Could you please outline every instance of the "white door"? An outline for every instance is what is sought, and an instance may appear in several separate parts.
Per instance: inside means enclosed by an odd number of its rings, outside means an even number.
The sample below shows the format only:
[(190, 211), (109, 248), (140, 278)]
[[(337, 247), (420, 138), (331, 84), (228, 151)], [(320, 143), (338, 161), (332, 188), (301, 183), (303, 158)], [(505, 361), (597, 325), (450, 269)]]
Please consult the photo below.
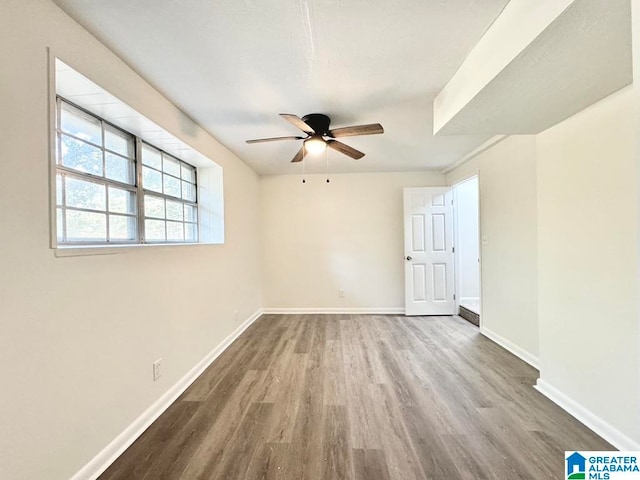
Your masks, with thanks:
[(451, 315), (455, 313), (454, 285), (453, 226), (452, 190), (446, 187), (404, 188), (405, 270), (405, 315)]

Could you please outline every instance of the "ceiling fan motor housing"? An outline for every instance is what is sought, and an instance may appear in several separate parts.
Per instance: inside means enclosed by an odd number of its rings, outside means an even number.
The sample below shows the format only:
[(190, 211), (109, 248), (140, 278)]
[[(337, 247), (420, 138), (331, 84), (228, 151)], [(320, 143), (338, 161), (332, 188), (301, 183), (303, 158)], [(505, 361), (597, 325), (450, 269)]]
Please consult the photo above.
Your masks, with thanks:
[(330, 118), (326, 115), (322, 114), (314, 113), (313, 114), (309, 114), (302, 117), (302, 120), (314, 130), (317, 134), (325, 136), (329, 135)]

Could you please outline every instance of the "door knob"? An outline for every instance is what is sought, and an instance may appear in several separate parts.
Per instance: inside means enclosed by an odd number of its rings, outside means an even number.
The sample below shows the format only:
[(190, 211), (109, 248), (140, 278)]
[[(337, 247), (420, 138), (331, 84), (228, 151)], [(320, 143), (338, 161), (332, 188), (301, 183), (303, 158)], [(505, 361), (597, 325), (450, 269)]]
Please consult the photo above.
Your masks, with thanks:
[(413, 259), (412, 258), (411, 256), (407, 256), (406, 259), (407, 260), (409, 261)]

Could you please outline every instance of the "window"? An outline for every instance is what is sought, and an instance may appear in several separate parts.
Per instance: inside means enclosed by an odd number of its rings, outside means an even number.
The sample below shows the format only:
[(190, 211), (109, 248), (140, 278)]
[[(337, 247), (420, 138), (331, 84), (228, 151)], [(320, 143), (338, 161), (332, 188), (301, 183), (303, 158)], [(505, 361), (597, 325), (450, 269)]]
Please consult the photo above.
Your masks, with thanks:
[(196, 168), (143, 142), (141, 149), (142, 165), (142, 184), (144, 195), (144, 227), (146, 242), (197, 242)]
[(197, 168), (143, 141), (139, 138), (80, 108), (58, 97), (56, 131), (56, 198), (57, 242), (63, 245), (92, 244), (178, 243), (198, 242)]

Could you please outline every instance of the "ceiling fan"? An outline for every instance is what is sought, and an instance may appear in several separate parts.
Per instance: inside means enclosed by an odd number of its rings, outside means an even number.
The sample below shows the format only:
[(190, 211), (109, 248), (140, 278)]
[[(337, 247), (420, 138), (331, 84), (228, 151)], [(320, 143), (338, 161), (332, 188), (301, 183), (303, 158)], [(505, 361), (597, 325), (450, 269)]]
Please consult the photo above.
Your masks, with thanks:
[(361, 159), (366, 154), (334, 139), (349, 136), (380, 134), (384, 133), (383, 127), (379, 124), (371, 124), (330, 129), (330, 118), (323, 114), (314, 113), (306, 115), (301, 118), (292, 114), (280, 114), (280, 116), (304, 132), (307, 136), (293, 136), (269, 138), (252, 140), (247, 140), (248, 144), (287, 140), (303, 140), (303, 145), (291, 162), (301, 162), (307, 153), (319, 153), (325, 150), (327, 146), (354, 159)]

